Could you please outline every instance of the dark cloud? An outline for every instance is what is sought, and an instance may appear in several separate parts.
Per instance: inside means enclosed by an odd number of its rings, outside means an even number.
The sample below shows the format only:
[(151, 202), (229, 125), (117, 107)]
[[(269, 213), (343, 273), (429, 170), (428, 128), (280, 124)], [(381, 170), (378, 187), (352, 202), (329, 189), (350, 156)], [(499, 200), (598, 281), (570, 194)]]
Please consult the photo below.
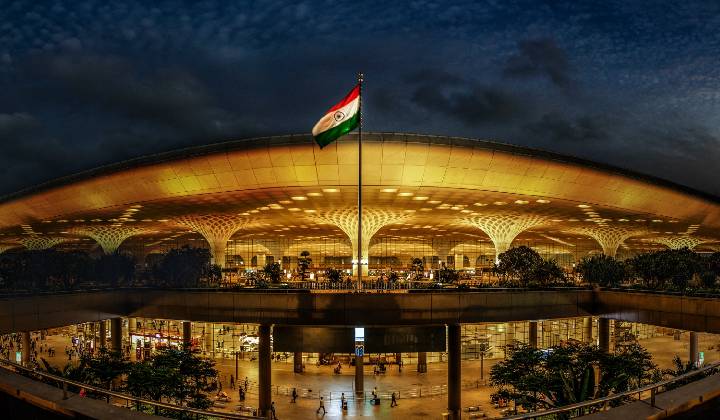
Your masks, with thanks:
[(555, 85), (563, 89), (569, 89), (573, 87), (574, 83), (570, 75), (570, 67), (568, 58), (565, 51), (559, 47), (553, 39), (547, 38), (524, 40), (518, 43), (518, 52), (508, 58), (503, 69), (503, 73), (506, 77), (515, 78), (546, 77)]
[(460, 122), (468, 126), (474, 127), (486, 124), (504, 123), (510, 121), (519, 115), (524, 108), (521, 102), (507, 91), (482, 85), (465, 80), (457, 76), (441, 70), (426, 70), (407, 76), (406, 81), (412, 85), (413, 89), (410, 100), (422, 109)]
[[(330, 9), (325, 2), (306, 1), (290, 8), (284, 2), (157, 2), (149, 6), (141, 2), (86, 0), (75, 5), (15, 0), (0, 10), (0, 158), (0, 171), (5, 171), (0, 194), (83, 169), (152, 152), (262, 134), (307, 133), (321, 114), (350, 88), (359, 69), (365, 72), (364, 128), (375, 131), (390, 130), (497, 139), (627, 166), (717, 192), (720, 188), (706, 169), (715, 165), (720, 122), (716, 89), (719, 82), (716, 61), (717, 22), (696, 16), (716, 16), (706, 2), (689, 0), (672, 8), (635, 2), (606, 6), (580, 2), (553, 2), (552, 6), (513, 0), (502, 2), (468, 1), (443, 4), (334, 1)], [(338, 32), (339, 26), (363, 30)], [(706, 121), (705, 129), (691, 121)]]
[(30, 134), (39, 129), (40, 125), (36, 119), (30, 115), (25, 113), (14, 113), (10, 114), (0, 114), (0, 142), (6, 144), (20, 139), (24, 135)]
[(53, 56), (33, 63), (31, 71), (39, 78), (47, 79), (48, 83), (35, 90), (32, 94), (58, 102), (74, 102), (93, 111), (111, 114), (115, 117), (123, 117), (135, 122), (157, 125), (160, 129), (169, 128), (177, 132), (177, 142), (193, 139), (213, 137), (219, 139), (252, 134), (252, 127), (245, 125), (242, 119), (215, 103), (213, 96), (202, 81), (186, 70), (173, 67), (162, 67), (156, 68), (113, 55), (72, 55)]
[(68, 170), (77, 169), (78, 159), (82, 159), (82, 155), (72, 155), (60, 140), (49, 135), (38, 119), (26, 113), (15, 113), (13, 114), (0, 114), (0, 142), (3, 152), (0, 156), (0, 170), (6, 185), (13, 187), (26, 186), (30, 183), (45, 180), (48, 173), (64, 173)]
[(443, 69), (427, 68), (412, 73), (404, 77), (404, 82), (412, 84), (434, 84), (448, 86), (462, 85), (466, 83), (462, 78)]
[(523, 134), (529, 136), (538, 141), (553, 143), (582, 143), (592, 141), (607, 140), (608, 136), (607, 128), (604, 124), (589, 116), (583, 116), (573, 119), (568, 119), (557, 113), (544, 114), (539, 120), (523, 125)]

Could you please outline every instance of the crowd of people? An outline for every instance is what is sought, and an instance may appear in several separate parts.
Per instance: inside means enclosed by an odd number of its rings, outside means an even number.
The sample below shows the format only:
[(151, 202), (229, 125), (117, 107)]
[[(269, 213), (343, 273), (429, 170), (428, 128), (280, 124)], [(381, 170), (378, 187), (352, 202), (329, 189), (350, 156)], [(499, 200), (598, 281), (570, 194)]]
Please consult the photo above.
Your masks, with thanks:
[[(22, 346), (22, 334), (14, 333), (12, 334), (0, 335), (0, 356), (6, 360), (17, 361), (14, 353), (23, 351)], [(46, 332), (42, 332), (36, 335), (31, 335), (29, 343), (29, 359), (31, 364), (37, 364), (41, 355), (46, 355), (52, 358), (56, 354), (55, 349), (48, 344), (42, 342), (41, 337)], [(78, 355), (80, 350), (74, 347), (66, 347), (65, 352), (70, 359), (74, 355)]]

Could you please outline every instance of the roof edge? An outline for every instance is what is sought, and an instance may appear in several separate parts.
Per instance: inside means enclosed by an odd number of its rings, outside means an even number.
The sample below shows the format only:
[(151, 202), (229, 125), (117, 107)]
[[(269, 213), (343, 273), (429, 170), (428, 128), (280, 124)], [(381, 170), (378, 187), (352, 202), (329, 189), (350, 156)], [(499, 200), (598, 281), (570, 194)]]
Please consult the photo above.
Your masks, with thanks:
[[(284, 135), (253, 137), (181, 148), (137, 157), (101, 166), (53, 179), (0, 197), (1, 204), (91, 178), (145, 166), (183, 159), (191, 158), (229, 151), (276, 145), (289, 145), (312, 141), (310, 134), (288, 134)], [(562, 154), (542, 149), (516, 145), (496, 141), (465, 137), (433, 135), (416, 133), (378, 132), (365, 132), (369, 136), (379, 136), (384, 142), (386, 136), (393, 137), (409, 136), (427, 140), (432, 143), (485, 148), (534, 157), (591, 168), (664, 187), (715, 203), (720, 205), (720, 196), (703, 191), (659, 177), (642, 173), (618, 166), (602, 163), (570, 155)], [(374, 138), (369, 138), (369, 143), (377, 140)], [(399, 140), (395, 138), (387, 141)]]

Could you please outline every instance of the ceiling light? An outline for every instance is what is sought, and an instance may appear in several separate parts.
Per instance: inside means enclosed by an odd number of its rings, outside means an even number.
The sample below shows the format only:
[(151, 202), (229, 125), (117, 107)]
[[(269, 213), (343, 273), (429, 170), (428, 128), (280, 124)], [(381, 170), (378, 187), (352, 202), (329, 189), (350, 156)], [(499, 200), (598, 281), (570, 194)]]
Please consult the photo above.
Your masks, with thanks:
[(398, 191), (398, 189), (396, 188), (384, 188), (386, 189), (381, 189), (381, 192), (388, 193), (394, 193)]
[(411, 192), (402, 192), (398, 194), (398, 196), (405, 197), (413, 196), (414, 194)]
[(329, 193), (335, 193), (339, 192), (339, 189), (333, 188), (327, 188), (322, 190), (324, 191), (322, 192)]

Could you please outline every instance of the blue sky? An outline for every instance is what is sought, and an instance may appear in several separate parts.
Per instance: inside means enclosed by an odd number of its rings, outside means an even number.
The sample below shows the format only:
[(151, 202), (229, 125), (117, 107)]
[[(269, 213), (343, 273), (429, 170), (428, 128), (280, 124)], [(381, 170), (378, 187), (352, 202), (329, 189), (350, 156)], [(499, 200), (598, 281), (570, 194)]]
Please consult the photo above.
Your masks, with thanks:
[(715, 176), (720, 130), (720, 73), (718, 69), (720, 2), (618, 1), (593, 2), (479, 1), (344, 2), (338, 0), (317, 2), (141, 1), (5, 1), (0, 11), (0, 141), (4, 152), (0, 155), (1, 193), (7, 193), (76, 171), (148, 153), (257, 135), (309, 132), (318, 117), (353, 85), (357, 70), (365, 71), (365, 129), (373, 131), (401, 131), (473, 137), (541, 148), (627, 167), (720, 195), (720, 177)]

